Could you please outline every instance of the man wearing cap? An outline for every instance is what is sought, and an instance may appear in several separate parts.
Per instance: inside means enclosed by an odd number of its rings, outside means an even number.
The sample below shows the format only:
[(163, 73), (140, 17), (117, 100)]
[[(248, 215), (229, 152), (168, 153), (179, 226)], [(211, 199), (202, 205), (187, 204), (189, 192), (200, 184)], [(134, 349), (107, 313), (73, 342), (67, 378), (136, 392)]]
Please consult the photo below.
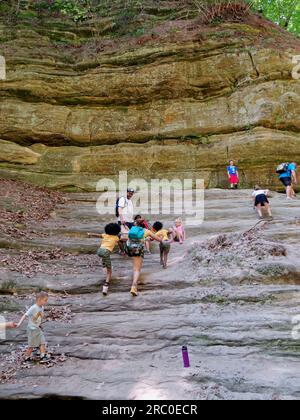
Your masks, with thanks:
[(126, 225), (130, 230), (134, 225), (134, 209), (133, 205), (132, 198), (135, 192), (133, 189), (129, 188), (127, 190), (127, 197), (120, 197), (119, 201), (118, 202), (118, 212), (119, 216), (118, 220), (120, 225)]

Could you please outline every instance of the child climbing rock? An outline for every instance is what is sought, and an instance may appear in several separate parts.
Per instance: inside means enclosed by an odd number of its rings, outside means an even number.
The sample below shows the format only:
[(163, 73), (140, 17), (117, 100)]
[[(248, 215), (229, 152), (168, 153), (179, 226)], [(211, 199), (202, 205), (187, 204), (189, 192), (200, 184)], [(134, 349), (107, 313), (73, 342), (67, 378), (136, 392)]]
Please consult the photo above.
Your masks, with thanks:
[(111, 223), (105, 226), (105, 234), (100, 234), (88, 233), (88, 237), (93, 237), (102, 238), (102, 242), (100, 247), (97, 252), (97, 254), (102, 260), (103, 268), (106, 272), (106, 278), (102, 292), (105, 297), (108, 293), (109, 286), (112, 278), (112, 268), (111, 255), (116, 247), (120, 242), (121, 226), (115, 223)]
[[(151, 230), (151, 228), (150, 224), (144, 217), (140, 215), (136, 215), (134, 219), (134, 222), (136, 226), (142, 221), (144, 225), (147, 230)], [(151, 243), (153, 239), (152, 238), (148, 236), (149, 237), (145, 238), (145, 250), (148, 255), (151, 255)]]
[(162, 223), (158, 221), (153, 224), (153, 229), (155, 232), (156, 236), (162, 240), (162, 241), (159, 246), (160, 246), (160, 258), (161, 264), (165, 270), (167, 268), (168, 258), (171, 246), (170, 234), (171, 236), (172, 234), (172, 229), (168, 230), (163, 228), (163, 224)]
[(143, 220), (137, 220), (135, 226), (131, 228), (128, 234), (128, 240), (126, 244), (126, 252), (128, 256), (132, 258), (133, 266), (133, 280), (131, 289), (131, 293), (133, 297), (138, 296), (138, 284), (142, 269), (145, 250), (145, 240), (149, 237), (159, 242), (162, 242), (162, 239), (160, 238), (151, 231), (147, 229), (145, 224)]
[(262, 210), (264, 207), (267, 211), (268, 215), (270, 219), (273, 219), (272, 212), (268, 197), (269, 197), (271, 191), (267, 190), (263, 190), (260, 186), (256, 185), (252, 194), (253, 199), (254, 207), (257, 211), (260, 218), (261, 219), (263, 219), (263, 214)]
[(45, 337), (43, 331), (41, 327), (42, 321), (44, 317), (44, 308), (48, 302), (48, 293), (44, 292), (41, 292), (36, 294), (36, 302), (22, 317), (17, 325), (18, 329), (21, 326), (25, 319), (28, 319), (27, 333), (28, 337), (28, 347), (25, 354), (25, 361), (28, 362), (32, 360), (31, 358), (34, 348), (40, 347), (40, 363), (46, 363), (50, 362), (51, 358), (46, 352), (46, 342)]

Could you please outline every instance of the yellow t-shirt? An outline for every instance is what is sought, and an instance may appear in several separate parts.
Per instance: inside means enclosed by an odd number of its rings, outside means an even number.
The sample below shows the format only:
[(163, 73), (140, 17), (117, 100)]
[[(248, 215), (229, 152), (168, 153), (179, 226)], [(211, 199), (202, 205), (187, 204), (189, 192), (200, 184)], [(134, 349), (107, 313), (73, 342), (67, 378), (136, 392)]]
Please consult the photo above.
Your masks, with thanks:
[(145, 239), (153, 234), (153, 232), (149, 231), (151, 230), (145, 229), (144, 234), (144, 239)]
[(102, 235), (102, 239), (101, 248), (103, 248), (108, 250), (112, 253), (114, 249), (117, 244), (119, 243), (120, 239), (118, 236), (104, 234)]
[(161, 229), (160, 231), (156, 232), (156, 236), (157, 236), (163, 240), (163, 241), (167, 241), (169, 240), (168, 231), (167, 229)]

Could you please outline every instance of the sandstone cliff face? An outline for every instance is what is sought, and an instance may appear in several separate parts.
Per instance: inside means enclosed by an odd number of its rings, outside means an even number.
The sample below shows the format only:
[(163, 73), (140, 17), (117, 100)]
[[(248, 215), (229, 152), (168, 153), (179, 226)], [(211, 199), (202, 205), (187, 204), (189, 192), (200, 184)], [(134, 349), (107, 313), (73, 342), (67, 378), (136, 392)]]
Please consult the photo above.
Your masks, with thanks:
[[(225, 167), (229, 157), (238, 160), (244, 186), (248, 186), (257, 181), (269, 187), (278, 187), (274, 171), (277, 161), (300, 160), (300, 81), (292, 78), (292, 56), (300, 53), (300, 42), (293, 40), (289, 48), (276, 48), (256, 41), (272, 36), (266, 30), (249, 25), (227, 23), (201, 37), (173, 42), (153, 42), (113, 51), (100, 52), (90, 60), (79, 53), (69, 54), (62, 48), (53, 47), (53, 35), (58, 28), (21, 29), (11, 30), (6, 26), (0, 26), (0, 54), (5, 56), (7, 63), (7, 79), (0, 83), (0, 176), (17, 177), (55, 188), (94, 190), (97, 180), (104, 176), (116, 176), (119, 170), (128, 170), (130, 176), (181, 178), (203, 177), (207, 187), (226, 186), (226, 174)], [(77, 34), (63, 28), (59, 34), (76, 40)], [(16, 157), (11, 156), (12, 144), (6, 141), (15, 143)], [(24, 159), (18, 159), (22, 145)]]

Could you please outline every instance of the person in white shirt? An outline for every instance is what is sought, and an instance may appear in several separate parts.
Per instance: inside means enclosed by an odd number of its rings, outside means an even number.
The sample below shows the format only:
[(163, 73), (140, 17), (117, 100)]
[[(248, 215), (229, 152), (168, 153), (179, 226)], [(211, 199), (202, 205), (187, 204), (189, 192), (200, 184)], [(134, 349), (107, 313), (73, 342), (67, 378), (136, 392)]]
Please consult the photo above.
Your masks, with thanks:
[(122, 225), (127, 226), (130, 230), (134, 225), (134, 208), (132, 200), (132, 198), (135, 192), (132, 188), (128, 188), (127, 193), (127, 197), (120, 197), (118, 201), (118, 221), (120, 225)]
[(263, 219), (263, 214), (262, 210), (264, 207), (267, 211), (268, 215), (270, 219), (273, 219), (272, 211), (268, 197), (270, 196), (270, 191), (268, 190), (262, 190), (260, 186), (256, 185), (252, 194), (253, 201), (254, 207), (257, 211), (260, 218), (261, 219)]

